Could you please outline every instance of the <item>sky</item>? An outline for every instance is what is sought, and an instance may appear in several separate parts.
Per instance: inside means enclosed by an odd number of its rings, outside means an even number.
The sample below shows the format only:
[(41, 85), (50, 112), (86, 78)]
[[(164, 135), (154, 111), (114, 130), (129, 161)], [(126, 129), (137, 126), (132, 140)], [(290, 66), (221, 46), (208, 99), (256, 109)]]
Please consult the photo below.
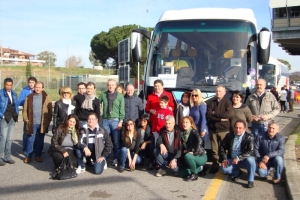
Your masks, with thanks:
[[(90, 43), (93, 36), (103, 31), (108, 31), (111, 27), (133, 24), (139, 24), (145, 27), (154, 27), (164, 11), (169, 10), (212, 7), (229, 8), (248, 8), (252, 9), (257, 21), (257, 31), (266, 26), (271, 31), (271, 10), (269, 7), (269, 0), (184, 0), (143, 0), (58, 0), (47, 1), (37, 0), (16, 0), (10, 1), (0, 0), (0, 44), (5, 48), (10, 48), (33, 54), (37, 54), (43, 51), (49, 51), (54, 52), (57, 56), (56, 66), (65, 66), (65, 62), (68, 56), (79, 56), (83, 60), (82, 65), (86, 67), (93, 67), (89, 61)], [(280, 59), (288, 60), (292, 67), (292, 71), (300, 71), (299, 56), (291, 56), (281, 49), (278, 44), (271, 42), (271, 56)]]

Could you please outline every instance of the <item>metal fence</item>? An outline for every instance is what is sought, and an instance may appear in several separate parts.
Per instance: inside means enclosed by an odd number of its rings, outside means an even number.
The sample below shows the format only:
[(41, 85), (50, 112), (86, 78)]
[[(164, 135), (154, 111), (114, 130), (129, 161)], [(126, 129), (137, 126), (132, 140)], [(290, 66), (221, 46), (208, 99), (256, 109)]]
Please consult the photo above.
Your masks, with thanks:
[[(37, 78), (38, 81), (42, 81), (44, 84), (44, 90), (50, 95), (52, 100), (58, 100), (59, 96), (58, 92), (60, 87), (65, 86), (70, 86), (74, 94), (78, 93), (77, 92), (77, 84), (80, 82), (94, 82), (96, 85), (96, 95), (100, 95), (100, 92), (107, 90), (107, 83), (108, 79), (113, 79), (119, 82), (119, 75), (93, 75), (89, 74), (83, 75), (77, 75), (75, 76), (62, 73), (59, 75), (53, 75), (51, 74), (49, 79), (49, 74), (45, 74), (44, 76), (32, 74)], [(14, 83), (13, 88), (19, 95), (22, 89), (27, 86), (27, 77), (24, 75), (19, 75), (14, 73), (13, 71), (8, 73), (6, 70), (5, 74), (0, 72), (0, 88), (3, 88), (3, 82), (5, 78), (12, 78)], [(134, 82), (134, 80), (131, 81)]]

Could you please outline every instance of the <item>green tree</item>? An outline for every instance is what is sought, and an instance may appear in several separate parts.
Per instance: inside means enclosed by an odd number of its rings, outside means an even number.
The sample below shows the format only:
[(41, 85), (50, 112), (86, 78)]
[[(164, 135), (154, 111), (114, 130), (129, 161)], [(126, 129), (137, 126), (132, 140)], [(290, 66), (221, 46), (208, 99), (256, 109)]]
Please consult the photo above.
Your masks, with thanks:
[(82, 64), (82, 60), (81, 57), (77, 56), (78, 57), (74, 56), (70, 56), (65, 62), (65, 66), (68, 68), (72, 68), (81, 67), (80, 65)]
[(89, 59), (90, 61), (93, 66), (100, 66), (101, 64), (100, 60), (98, 60), (94, 57), (96, 57), (95, 53), (94, 53), (91, 51), (90, 50)]
[[(119, 65), (118, 60), (118, 42), (125, 39), (130, 37), (132, 30), (136, 29), (138, 25), (125, 25), (123, 26), (117, 26), (112, 28), (107, 32), (103, 31), (100, 33), (95, 35), (92, 39), (90, 45), (91, 46), (91, 50), (94, 54), (94, 58), (100, 60), (101, 62), (106, 64), (107, 60), (111, 57), (114, 61), (113, 65), (117, 66)], [(140, 63), (140, 73), (142, 76), (143, 72), (142, 68), (143, 69), (142, 65), (143, 65), (146, 58), (147, 50), (146, 52), (147, 46), (147, 40), (144, 39), (142, 43), (142, 62)], [(137, 77), (137, 64), (133, 62), (129, 63), (131, 67), (131, 77)], [(150, 32), (154, 28), (149, 28)]]
[(40, 60), (44, 60), (47, 62), (43, 63), (43, 66), (55, 66), (55, 62), (57, 61), (56, 56), (56, 54), (52, 52), (48, 51), (44, 51), (38, 54), (37, 55), (37, 59)]
[(31, 61), (27, 62), (26, 67), (26, 71), (25, 74), (26, 72), (26, 77), (28, 77), (32, 76), (31, 62), (29, 62)]
[(279, 59), (277, 60), (281, 62), (286, 65), (287, 65), (288, 69), (291, 70), (291, 66), (289, 62), (285, 60), (281, 59)]

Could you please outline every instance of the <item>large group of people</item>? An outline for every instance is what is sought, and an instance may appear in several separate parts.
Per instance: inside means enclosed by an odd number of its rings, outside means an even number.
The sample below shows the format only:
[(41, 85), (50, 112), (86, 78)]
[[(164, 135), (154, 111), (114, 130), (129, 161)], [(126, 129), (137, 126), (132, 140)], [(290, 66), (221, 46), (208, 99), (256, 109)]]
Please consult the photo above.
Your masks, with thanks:
[[(255, 171), (259, 176), (264, 177), (268, 175), (271, 167), (275, 168), (273, 183), (279, 183), (283, 169), (284, 137), (278, 132), (279, 126), (273, 119), (280, 111), (279, 100), (274, 93), (266, 91), (266, 82), (262, 79), (257, 79), (255, 92), (249, 95), (246, 101), (241, 91), (233, 91), (231, 100), (225, 98), (226, 90), (224, 86), (220, 85), (215, 88), (216, 97), (205, 104), (200, 89), (184, 92), (176, 107), (171, 93), (164, 89), (163, 80), (154, 80), (154, 92), (149, 94), (145, 107), (142, 99), (136, 95), (134, 85), (128, 84), (125, 89), (114, 80), (110, 78), (107, 83), (107, 91), (102, 92), (98, 98), (95, 96), (96, 85), (92, 82), (78, 84), (78, 93), (74, 96), (70, 87), (66, 86), (59, 89), (60, 98), (54, 105), (52, 110), (52, 102), (49, 96), (44, 90), (44, 84), (33, 77), (29, 77), (27, 86), (22, 91), (19, 100), (16, 93), (12, 90), (13, 80), (9, 78), (4, 80), (4, 87), (0, 92), (0, 166), (14, 163), (11, 157), (11, 144), (15, 123), (18, 119), (18, 105), (23, 106), (24, 135), (23, 139), (24, 163), (31, 163), (33, 154), (37, 162), (43, 162), (42, 155), (45, 134), (48, 130), (53, 117), (53, 123), (51, 145), (48, 151), (53, 160), (54, 165), (57, 170), (65, 157), (69, 157), (72, 163), (77, 169), (77, 174), (84, 172), (87, 166), (94, 166), (94, 174), (101, 174), (107, 167), (107, 160), (122, 173), (128, 168), (131, 172), (148, 157), (149, 163), (148, 170), (157, 169), (156, 177), (160, 177), (165, 175), (170, 171), (188, 181), (193, 181), (206, 174), (207, 169), (206, 165), (207, 159), (205, 147), (209, 138), (212, 150), (212, 164), (209, 173), (217, 173), (219, 169), (225, 174), (230, 175), (233, 181), (237, 181), (241, 174), (240, 168), (246, 168), (248, 173), (248, 188), (253, 187)], [(252, 123), (251, 134), (248, 130), (249, 123)]]

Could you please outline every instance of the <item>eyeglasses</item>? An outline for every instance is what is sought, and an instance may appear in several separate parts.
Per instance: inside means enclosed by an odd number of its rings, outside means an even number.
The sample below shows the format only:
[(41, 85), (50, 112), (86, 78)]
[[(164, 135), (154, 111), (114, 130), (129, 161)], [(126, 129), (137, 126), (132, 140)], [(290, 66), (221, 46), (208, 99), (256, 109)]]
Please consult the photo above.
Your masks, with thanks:
[(88, 121), (94, 121), (98, 119), (95, 118), (88, 118)]
[(198, 97), (198, 94), (193, 94), (190, 96), (194, 97)]
[(133, 126), (133, 123), (128, 123), (127, 126)]

